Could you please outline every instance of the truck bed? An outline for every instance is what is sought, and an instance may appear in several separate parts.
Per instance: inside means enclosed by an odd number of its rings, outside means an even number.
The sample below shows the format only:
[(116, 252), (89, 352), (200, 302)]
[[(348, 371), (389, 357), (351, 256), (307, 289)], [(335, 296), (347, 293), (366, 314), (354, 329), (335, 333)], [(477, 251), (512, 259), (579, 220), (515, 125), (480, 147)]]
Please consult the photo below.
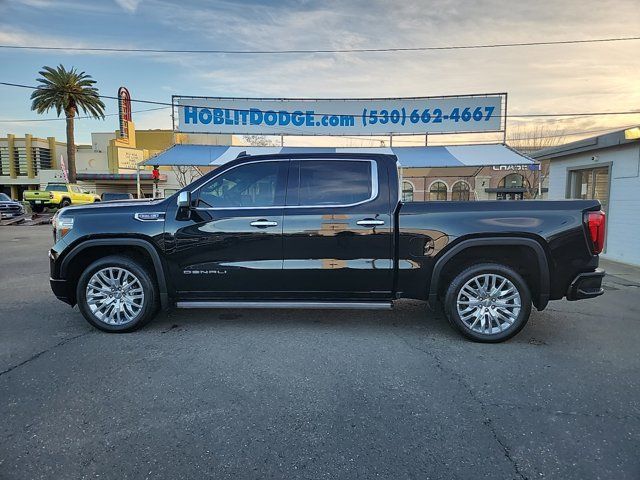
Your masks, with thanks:
[[(424, 280), (420, 278), (420, 272), (433, 270), (439, 257), (458, 243), (468, 240), (507, 237), (523, 238), (536, 242), (542, 249), (547, 259), (551, 284), (550, 299), (559, 299), (566, 295), (568, 286), (577, 273), (575, 265), (579, 265), (586, 271), (597, 267), (597, 256), (593, 256), (588, 245), (583, 222), (585, 211), (601, 209), (598, 200), (562, 200), (558, 201), (528, 201), (410, 202), (401, 204), (396, 220), (398, 227), (399, 276), (398, 289), (404, 296), (424, 298), (427, 293), (416, 290), (416, 285), (424, 285)], [(531, 258), (523, 258), (523, 262), (530, 262)]]

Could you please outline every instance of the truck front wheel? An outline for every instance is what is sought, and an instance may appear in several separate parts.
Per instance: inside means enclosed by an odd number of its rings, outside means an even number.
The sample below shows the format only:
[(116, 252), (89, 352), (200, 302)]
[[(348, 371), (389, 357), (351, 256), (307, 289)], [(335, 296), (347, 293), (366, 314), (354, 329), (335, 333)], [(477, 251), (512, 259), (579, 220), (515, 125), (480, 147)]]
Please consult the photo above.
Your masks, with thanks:
[(77, 302), (80, 310), (87, 321), (95, 327), (104, 331), (116, 333), (129, 332), (141, 327), (153, 318), (158, 309), (158, 296), (156, 287), (152, 277), (145, 267), (129, 257), (118, 255), (114, 255), (99, 259), (89, 265), (81, 275), (78, 282), (76, 293)]
[(504, 341), (516, 335), (527, 323), (531, 310), (531, 295), (525, 280), (513, 269), (504, 265), (492, 263), (472, 265), (459, 273), (450, 284), (445, 296), (444, 309), (449, 322), (466, 337), (478, 342), (493, 343)]

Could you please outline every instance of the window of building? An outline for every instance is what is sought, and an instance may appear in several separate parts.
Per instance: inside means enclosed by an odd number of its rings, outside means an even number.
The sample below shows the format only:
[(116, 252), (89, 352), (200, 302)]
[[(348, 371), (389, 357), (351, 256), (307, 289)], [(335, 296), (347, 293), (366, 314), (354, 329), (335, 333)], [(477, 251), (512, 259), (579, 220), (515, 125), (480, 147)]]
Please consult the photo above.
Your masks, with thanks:
[(26, 147), (14, 147), (14, 163), (17, 176), (23, 176), (27, 175), (27, 164)]
[(0, 147), (0, 175), (5, 176), (11, 175), (10, 174), (8, 149), (8, 148), (9, 147)]
[(414, 187), (411, 183), (407, 181), (403, 181), (402, 184), (402, 201), (405, 202), (410, 202), (414, 201)]
[(457, 201), (470, 201), (470, 188), (469, 184), (463, 181), (457, 181), (452, 187), (452, 200)]
[(52, 162), (51, 159), (51, 153), (50, 149), (41, 147), (33, 147), (32, 149), (34, 162), (35, 174), (37, 175), (41, 169), (51, 169)]
[(502, 178), (499, 183), (498, 188), (522, 188), (527, 186), (527, 182), (523, 175), (516, 173), (511, 173)]
[(289, 161), (278, 161), (276, 162), (260, 162), (245, 164), (221, 173), (201, 189), (198, 201), (206, 206), (226, 208), (241, 207), (270, 207), (284, 204), (284, 184)]
[(429, 194), (429, 200), (434, 201), (447, 201), (447, 185), (443, 182), (437, 181), (432, 183), (430, 187)]
[(298, 205), (302, 206), (325, 205), (349, 205), (369, 200), (373, 194), (372, 171), (372, 163), (368, 161), (317, 160), (307, 160), (299, 162), (299, 182)]
[(573, 170), (569, 172), (569, 190), (567, 198), (580, 199), (596, 199), (600, 201), (605, 211), (607, 207), (609, 198), (609, 167), (600, 167), (596, 168), (589, 168), (577, 170)]

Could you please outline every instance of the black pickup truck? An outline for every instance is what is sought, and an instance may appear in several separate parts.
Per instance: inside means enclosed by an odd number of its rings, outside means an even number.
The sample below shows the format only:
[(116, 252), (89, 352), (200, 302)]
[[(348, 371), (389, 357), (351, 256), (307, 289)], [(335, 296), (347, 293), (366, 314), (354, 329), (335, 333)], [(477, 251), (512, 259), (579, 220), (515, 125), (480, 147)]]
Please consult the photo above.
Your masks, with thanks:
[(427, 300), (432, 306), (441, 305), (450, 323), (467, 337), (477, 341), (496, 342), (510, 338), (525, 326), (533, 306), (542, 311), (550, 300), (591, 298), (602, 294), (603, 271), (597, 267), (604, 240), (605, 218), (598, 201), (523, 201), (402, 203), (399, 196), (400, 172), (395, 156), (371, 154), (315, 154), (243, 156), (208, 174), (167, 199), (99, 204), (64, 208), (54, 216), (54, 245), (50, 251), (51, 287), (58, 298), (78, 308), (93, 326), (109, 332), (129, 332), (147, 323), (161, 308), (331, 308), (388, 309), (400, 298)]

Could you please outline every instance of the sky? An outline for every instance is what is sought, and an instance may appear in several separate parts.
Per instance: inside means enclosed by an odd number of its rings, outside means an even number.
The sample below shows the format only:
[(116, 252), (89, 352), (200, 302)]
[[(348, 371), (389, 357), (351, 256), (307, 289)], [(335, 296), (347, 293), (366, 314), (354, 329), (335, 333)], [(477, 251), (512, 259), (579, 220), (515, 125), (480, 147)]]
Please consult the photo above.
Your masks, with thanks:
[[(0, 45), (28, 45), (178, 49), (329, 49), (407, 47), (566, 40), (640, 35), (640, 6), (637, 0), (480, 0), (386, 1), (378, 0), (274, 1), (60, 0), (0, 0)], [(115, 96), (119, 86), (127, 86), (133, 98), (169, 102), (172, 95), (287, 97), (388, 97), (449, 95), (508, 91), (509, 114), (640, 110), (640, 41), (614, 43), (398, 53), (271, 55), (213, 55), (55, 52), (0, 49), (0, 81), (33, 85), (42, 66), (62, 64), (92, 74), (102, 94)], [(55, 118), (55, 111), (41, 116), (30, 110), (29, 90), (0, 86), (0, 137), (8, 133), (65, 138), (64, 121), (32, 122), (26, 120)], [(509, 122), (508, 132), (526, 131), (543, 122), (543, 129), (568, 133), (640, 124), (640, 115)], [(133, 119), (138, 129), (171, 128), (170, 109), (140, 112), (154, 106), (133, 104)], [(90, 143), (90, 133), (117, 129), (116, 115), (103, 120), (76, 120), (76, 143)], [(308, 145), (319, 139), (287, 139), (287, 145)], [(117, 113), (116, 101), (105, 100), (107, 114)], [(338, 139), (323, 139), (324, 143), (344, 144)]]

